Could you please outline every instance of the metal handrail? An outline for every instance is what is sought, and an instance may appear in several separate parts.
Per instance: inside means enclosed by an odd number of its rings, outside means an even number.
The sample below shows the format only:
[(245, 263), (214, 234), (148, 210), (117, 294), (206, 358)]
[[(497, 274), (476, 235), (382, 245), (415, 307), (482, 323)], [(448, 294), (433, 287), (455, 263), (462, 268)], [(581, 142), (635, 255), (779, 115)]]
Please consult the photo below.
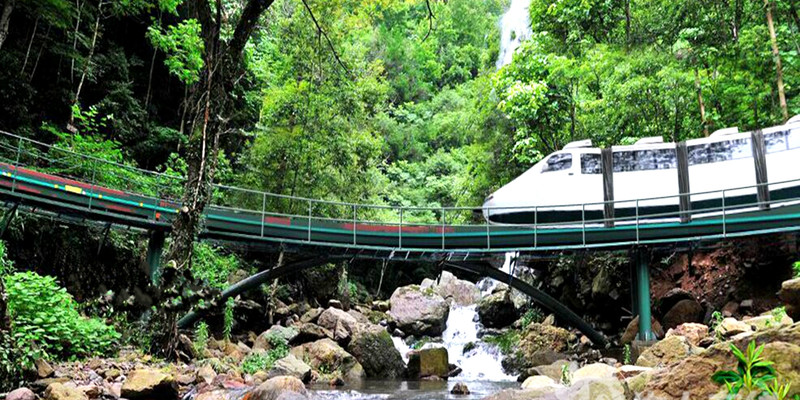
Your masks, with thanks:
[[(260, 215), (260, 236), (264, 237), (267, 216), (279, 216), (306, 220), (307, 230), (306, 241), (312, 242), (312, 221), (332, 221), (352, 223), (352, 245), (358, 245), (358, 224), (370, 224), (397, 225), (398, 247), (403, 248), (403, 226), (414, 226), (439, 227), (441, 236), (441, 249), (447, 249), (447, 228), (466, 227), (486, 227), (486, 247), (491, 250), (491, 225), (519, 228), (533, 228), (533, 247), (538, 247), (541, 228), (580, 226), (583, 246), (587, 246), (587, 229), (607, 221), (603, 218), (586, 219), (587, 209), (594, 212), (600, 210), (599, 206), (633, 204), (635, 215), (615, 218), (615, 222), (623, 224), (630, 223), (635, 225), (636, 243), (640, 243), (640, 229), (655, 220), (679, 219), (682, 211), (640, 214), (641, 202), (671, 199), (677, 200), (683, 195), (698, 196), (720, 194), (721, 207), (715, 206), (689, 210), (689, 216), (722, 214), (721, 226), (723, 237), (727, 237), (728, 213), (765, 204), (777, 204), (800, 200), (796, 199), (787, 199), (731, 205), (726, 202), (730, 192), (797, 183), (800, 179), (794, 179), (775, 182), (761, 183), (708, 191), (649, 197), (635, 199), (552, 205), (482, 206), (473, 207), (461, 206), (397, 206), (385, 204), (374, 204), (327, 200), (283, 194), (213, 183), (212, 189), (221, 191), (223, 195), (230, 192), (260, 196), (261, 210), (228, 206), (212, 201), (210, 205), (213, 209), (221, 209)], [(90, 181), (92, 193), (101, 186), (97, 181), (97, 165), (109, 165), (134, 173), (156, 178), (153, 182), (138, 181), (107, 171), (116, 179), (134, 184), (154, 187), (156, 196), (140, 193), (134, 194), (150, 201), (157, 207), (166, 194), (161, 179), (185, 181), (182, 177), (147, 170), (84, 154), (6, 132), (0, 130), (0, 136), (10, 137), (17, 140), (17, 147), (0, 142), (0, 149), (15, 151), (14, 167), (24, 166), (21, 159), (23, 154), (28, 158), (67, 165), (72, 168), (84, 165), (72, 163), (74, 158), (89, 160), (91, 174)], [(473, 212), (474, 210), (489, 211), (502, 211), (523, 210), (534, 214), (533, 224), (491, 224), (485, 221), (473, 224), (459, 222), (458, 212)], [(580, 220), (540, 224), (539, 215), (543, 211), (580, 210)], [(307, 204), (307, 215), (268, 209), (268, 200), (286, 200)], [(439, 214), (439, 222), (409, 222), (407, 215), (416, 212), (428, 212), (434, 215)], [(321, 215), (326, 211), (320, 206), (343, 207), (352, 211), (352, 216)], [(54, 160), (47, 158), (47, 152), (53, 150), (71, 155)], [(42, 147), (46, 152), (32, 151), (24, 147), (23, 142)], [(18, 171), (15, 167), (12, 189), (15, 190)], [(382, 217), (371, 212), (390, 212)], [(642, 217), (647, 219), (648, 223), (642, 223)]]

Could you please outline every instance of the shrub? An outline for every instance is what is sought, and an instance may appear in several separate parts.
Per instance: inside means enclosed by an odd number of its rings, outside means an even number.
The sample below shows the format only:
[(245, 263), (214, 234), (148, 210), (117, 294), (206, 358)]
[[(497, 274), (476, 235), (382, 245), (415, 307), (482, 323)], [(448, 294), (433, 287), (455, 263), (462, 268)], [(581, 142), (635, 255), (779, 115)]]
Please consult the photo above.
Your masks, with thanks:
[(484, 338), (484, 342), (496, 345), (500, 349), (503, 354), (512, 354), (516, 349), (519, 343), (520, 339), (520, 332), (517, 330), (510, 330), (500, 335), (492, 336), (488, 336)]
[(235, 271), (240, 268), (240, 261), (235, 255), (222, 255), (218, 249), (206, 243), (199, 243), (195, 245), (191, 269), (193, 277), (203, 281), (211, 287), (222, 290), (228, 286), (228, 277)]
[(794, 278), (800, 278), (800, 261), (798, 261), (794, 263), (792, 268), (793, 270), (793, 274)]
[(77, 304), (64, 288), (59, 287), (54, 278), (30, 272), (23, 272), (9, 275), (5, 277), (8, 299), (8, 312), (12, 321), (11, 337), (16, 347), (20, 350), (21, 362), (29, 367), (37, 357), (74, 360), (78, 358), (109, 353), (115, 346), (120, 336), (113, 328), (96, 318), (86, 318), (79, 313)]
[(209, 339), (209, 331), (208, 326), (206, 322), (200, 322), (197, 327), (195, 333), (195, 339), (193, 343), (194, 351), (200, 359), (207, 347)]
[(223, 336), (226, 341), (229, 341), (231, 337), (234, 320), (234, 310), (235, 300), (231, 297), (229, 297), (226, 302), (224, 311), (223, 330)]
[(285, 357), (289, 354), (289, 348), (286, 339), (280, 336), (273, 334), (268, 334), (266, 338), (271, 347), (270, 351), (262, 352), (254, 352), (250, 354), (242, 361), (241, 368), (244, 373), (253, 374), (259, 371), (266, 371), (272, 368), (275, 362)]
[(539, 308), (534, 307), (525, 312), (526, 313), (522, 316), (521, 321), (522, 327), (523, 329), (532, 323), (540, 323), (544, 320), (544, 316), (542, 312)]

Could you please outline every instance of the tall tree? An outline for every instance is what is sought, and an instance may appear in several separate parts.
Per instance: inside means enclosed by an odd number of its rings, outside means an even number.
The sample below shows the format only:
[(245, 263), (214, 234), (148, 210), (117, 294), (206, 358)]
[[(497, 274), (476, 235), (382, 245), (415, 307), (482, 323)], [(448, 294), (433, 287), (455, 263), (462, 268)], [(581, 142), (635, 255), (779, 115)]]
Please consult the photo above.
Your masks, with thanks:
[(8, 35), (9, 27), (11, 15), (14, 10), (16, 4), (16, 0), (5, 0), (2, 11), (0, 15), (0, 48), (1, 50), (3, 45)]
[(783, 123), (789, 119), (784, 86), (782, 65), (773, 21), (772, 10), (771, 12), (772, 5), (769, 0), (764, 0), (765, 7), (766, 11), (767, 23), (770, 35), (773, 56), (776, 66), (777, 85), (780, 105), (783, 117)]

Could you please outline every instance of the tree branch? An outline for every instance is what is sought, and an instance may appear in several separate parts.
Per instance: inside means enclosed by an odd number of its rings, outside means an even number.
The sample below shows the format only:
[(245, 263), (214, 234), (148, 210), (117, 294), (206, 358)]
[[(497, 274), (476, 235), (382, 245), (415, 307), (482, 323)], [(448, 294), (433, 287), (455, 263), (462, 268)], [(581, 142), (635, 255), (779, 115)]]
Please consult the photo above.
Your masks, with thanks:
[(325, 39), (337, 62), (340, 66), (346, 73), (349, 77), (351, 74), (349, 70), (340, 58), (332, 42), (326, 32), (322, 28), (316, 18), (314, 14), (308, 4), (306, 0), (301, 0), (308, 12), (318, 31)]
[(270, 7), (274, 0), (249, 0), (244, 9), (236, 27), (228, 49), (229, 55), (236, 57), (241, 55), (247, 42), (252, 34), (260, 17), (266, 9)]
[(429, 27), (427, 32), (425, 36), (422, 40), (423, 42), (426, 41), (428, 37), (429, 37), (433, 30), (433, 21), (435, 18), (430, 2), (430, 0), (425, 0), (428, 13), (428, 17)]

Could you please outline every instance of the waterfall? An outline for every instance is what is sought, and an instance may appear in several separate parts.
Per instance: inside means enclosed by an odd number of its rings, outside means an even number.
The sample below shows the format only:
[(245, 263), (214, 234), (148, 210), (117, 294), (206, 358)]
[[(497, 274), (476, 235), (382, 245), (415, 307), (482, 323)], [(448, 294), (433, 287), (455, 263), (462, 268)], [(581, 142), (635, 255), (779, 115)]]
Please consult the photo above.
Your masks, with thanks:
[(510, 7), (502, 17), (500, 24), (501, 34), (500, 50), (496, 65), (499, 68), (511, 62), (515, 51), (523, 41), (532, 35), (530, 24), (528, 9), (531, 0), (511, 0)]

